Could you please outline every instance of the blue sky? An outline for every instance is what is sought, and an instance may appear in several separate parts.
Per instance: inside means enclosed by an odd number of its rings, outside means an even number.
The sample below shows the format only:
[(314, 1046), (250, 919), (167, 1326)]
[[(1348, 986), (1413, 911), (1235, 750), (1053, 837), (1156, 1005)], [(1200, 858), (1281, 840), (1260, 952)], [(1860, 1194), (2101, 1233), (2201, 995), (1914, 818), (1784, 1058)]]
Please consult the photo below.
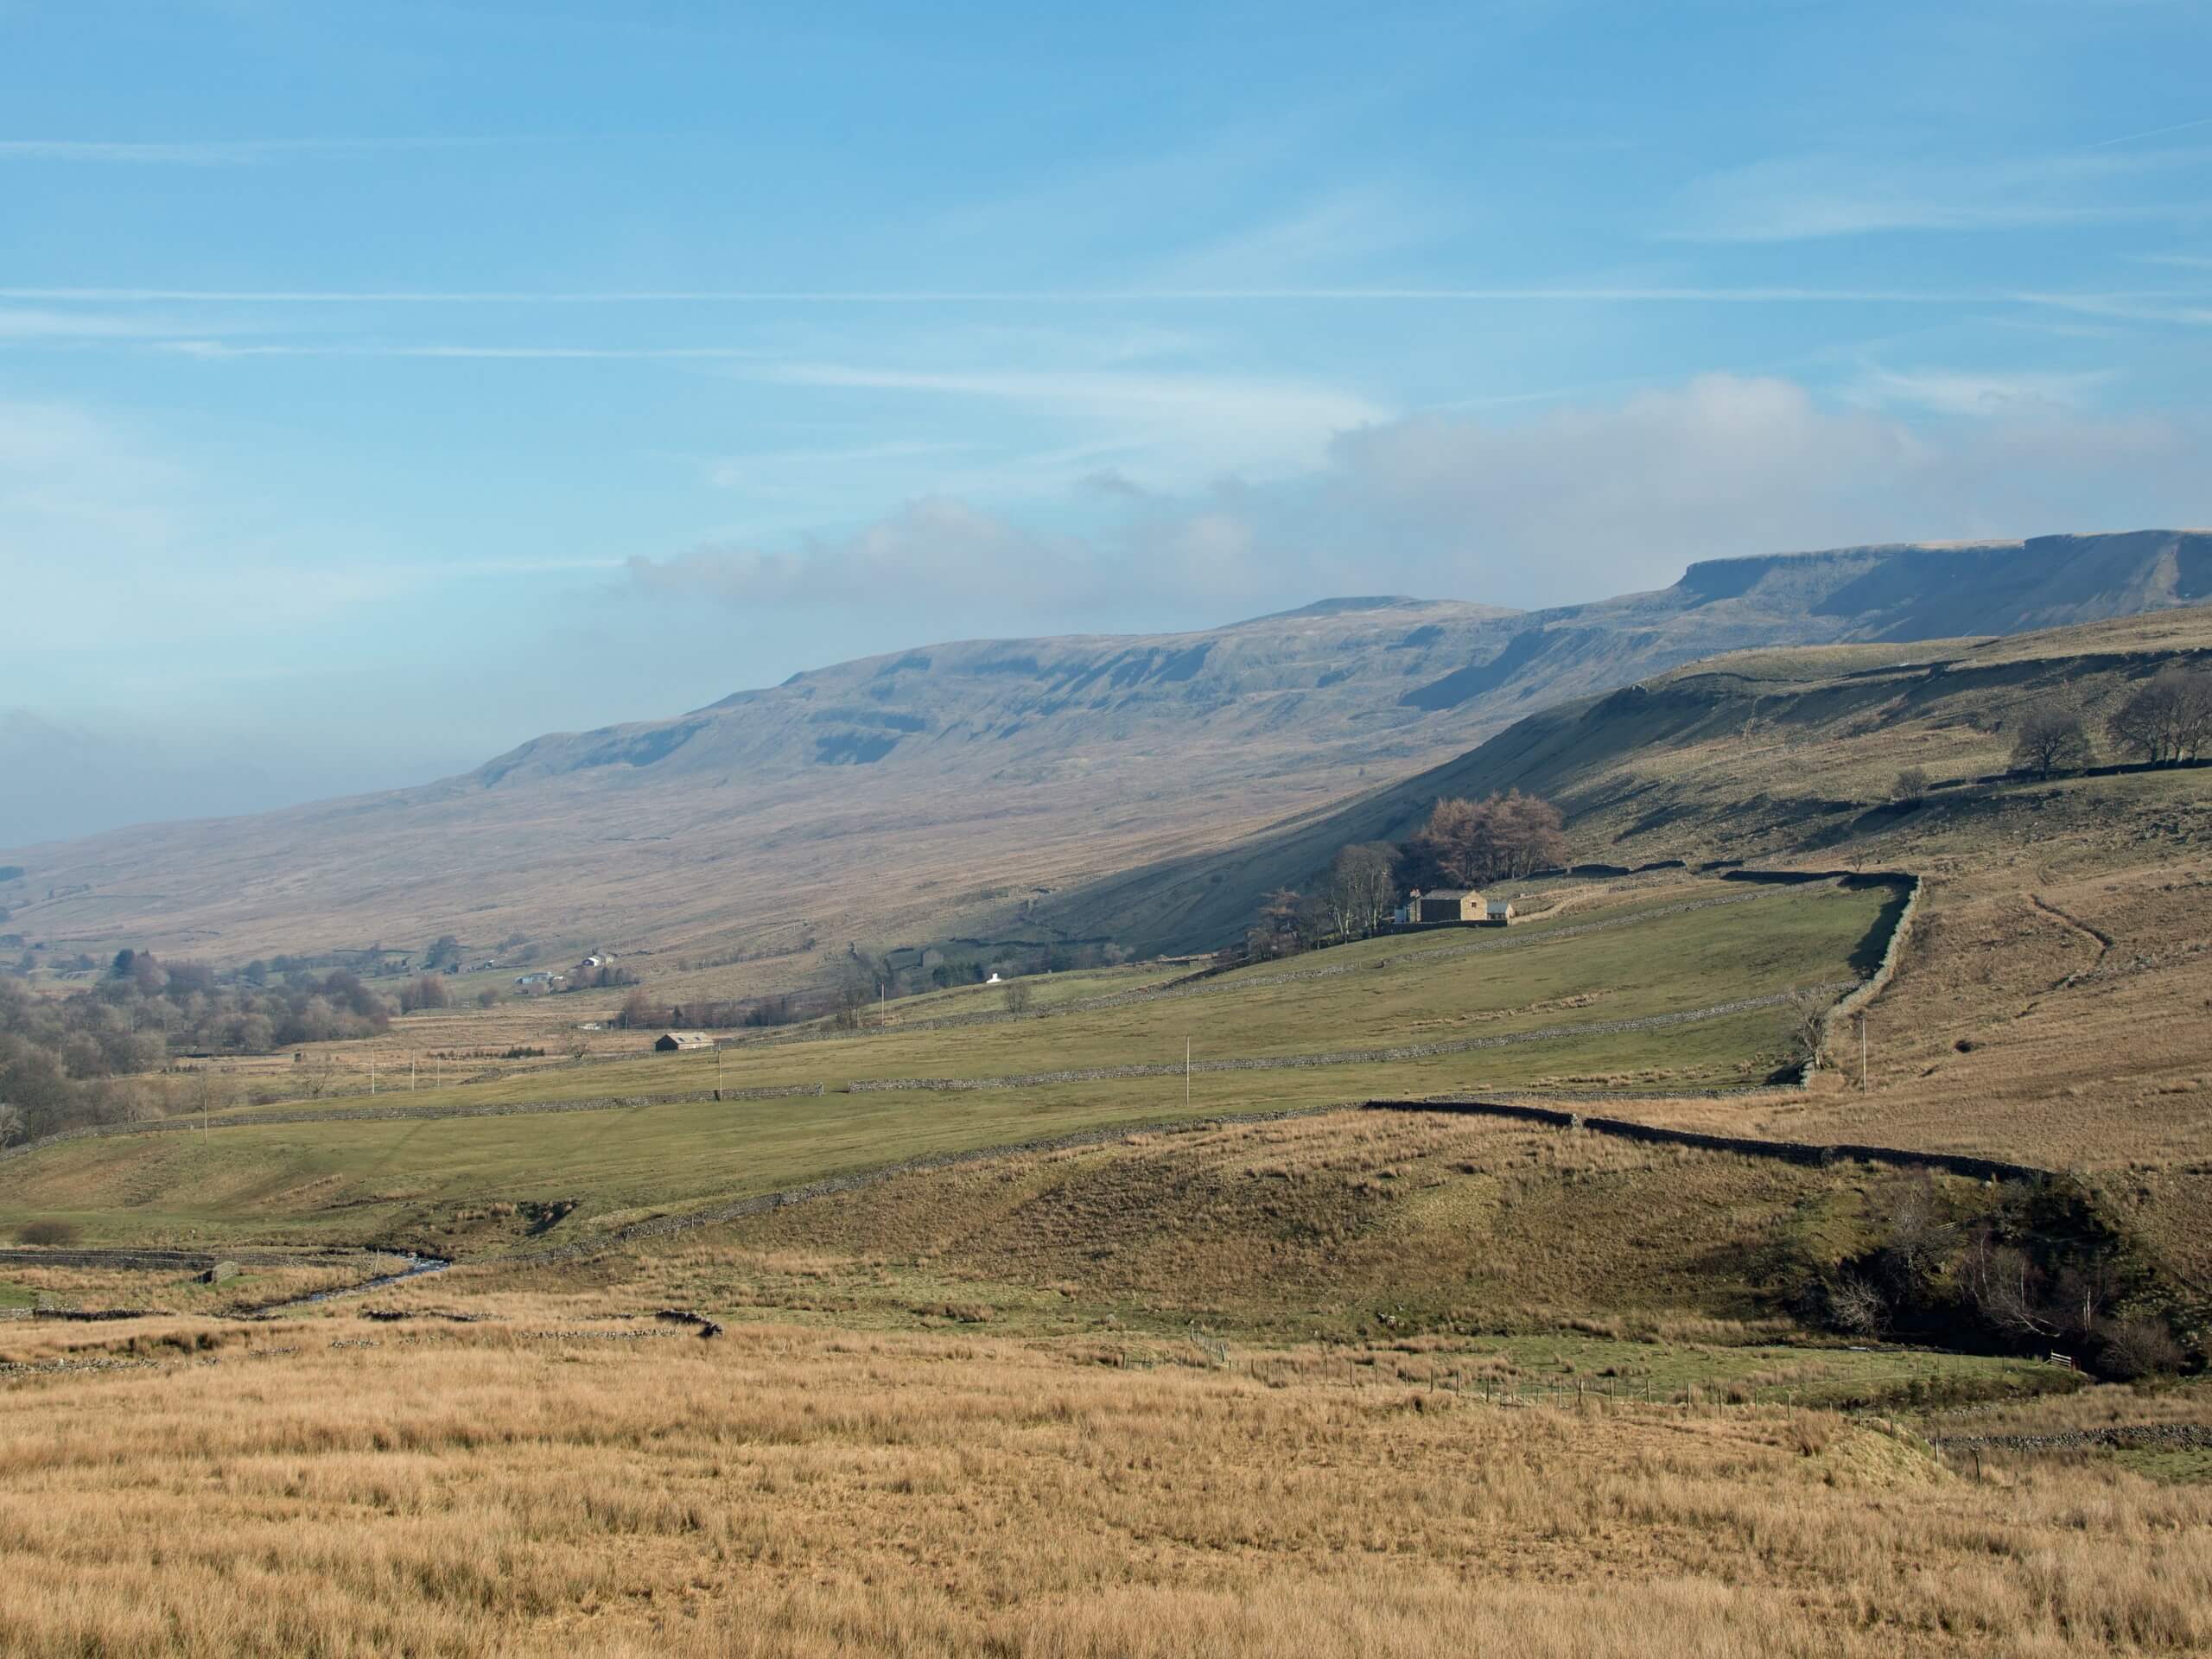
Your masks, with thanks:
[(0, 842), (432, 778), (541, 732), (672, 713), (809, 665), (946, 636), (1203, 626), (1342, 592), (1395, 591), (1537, 607), (1669, 582), (1688, 558), (1871, 540), (2010, 535), (2212, 520), (2212, 5), (2144, 3), (931, 6), (0, 3)]

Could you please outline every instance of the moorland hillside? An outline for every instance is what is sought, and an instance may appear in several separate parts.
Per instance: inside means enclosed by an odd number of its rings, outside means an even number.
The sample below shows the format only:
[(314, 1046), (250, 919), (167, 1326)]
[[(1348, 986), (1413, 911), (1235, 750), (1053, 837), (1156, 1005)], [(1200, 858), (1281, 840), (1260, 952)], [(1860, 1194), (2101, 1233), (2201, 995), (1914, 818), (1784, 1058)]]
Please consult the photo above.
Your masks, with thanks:
[[(1902, 545), (1696, 563), (1670, 588), (1544, 612), (1398, 599), (1338, 600), (1211, 632), (1159, 636), (975, 642), (924, 648), (821, 670), (666, 721), (537, 739), (469, 773), (423, 787), (238, 819), (134, 830), (6, 855), (24, 874), (0, 893), (23, 942), (99, 954), (124, 943), (235, 965), (257, 956), (410, 946), (449, 933), (486, 954), (526, 939), (550, 950), (604, 944), (723, 963), (730, 992), (802, 983), (847, 946), (996, 930), (1026, 903), (1082, 881), (1239, 845), (1268, 827), (1453, 757), (1535, 709), (1642, 680), (1714, 652), (1776, 645), (1999, 633), (2190, 605), (2212, 594), (2212, 536), (2158, 531), (1951, 546)], [(1215, 929), (1216, 909), (1177, 902), (1141, 924), (1144, 939), (1196, 940)], [(1061, 934), (1120, 935), (1121, 925), (1081, 906), (1053, 914)]]
[[(1521, 790), (1558, 804), (1578, 859), (1630, 866), (1675, 860), (1820, 862), (1844, 855), (1924, 858), (2009, 847), (2030, 816), (2107, 815), (2114, 836), (2134, 836), (2133, 805), (2176, 792), (2186, 815), (2202, 791), (2151, 776), (2099, 778), (2063, 792), (2010, 772), (2019, 719), (2055, 700), (2078, 712), (2092, 736), (2132, 690), (2168, 666), (2212, 663), (2212, 611), (2191, 609), (1999, 638), (1758, 651), (1720, 656), (1532, 714), (1474, 749), (1433, 769), (1222, 851), (1163, 862), (1064, 893), (1028, 908), (1025, 919), (1045, 938), (1109, 931), (1136, 951), (1211, 948), (1239, 936), (1269, 890), (1306, 887), (1345, 844), (1408, 841), (1437, 800)], [(1898, 799), (1901, 773), (1924, 772), (1926, 786)], [(2096, 759), (2124, 764), (2128, 753), (2107, 741)]]

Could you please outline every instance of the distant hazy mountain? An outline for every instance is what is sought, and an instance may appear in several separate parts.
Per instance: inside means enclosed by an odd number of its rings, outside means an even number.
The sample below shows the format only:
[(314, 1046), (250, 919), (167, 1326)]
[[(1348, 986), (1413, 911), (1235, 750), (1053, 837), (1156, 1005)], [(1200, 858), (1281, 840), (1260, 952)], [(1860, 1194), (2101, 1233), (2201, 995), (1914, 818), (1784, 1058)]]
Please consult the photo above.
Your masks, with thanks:
[(1630, 683), (1714, 652), (1753, 646), (1999, 633), (2185, 605), (2212, 595), (2212, 533), (2143, 531), (1953, 546), (1902, 545), (1699, 563), (1668, 589), (1539, 613), (1392, 597), (1338, 600), (1199, 633), (972, 642), (933, 645), (814, 671), (672, 719), (543, 737), (441, 784), (219, 822), (134, 830), (7, 855), (59, 896), (19, 912), (14, 928), (88, 944), (127, 942), (234, 960), (279, 950), (411, 943), (453, 931), (474, 946), (521, 934), (554, 945), (596, 940), (702, 956), (772, 956), (734, 982), (787, 982), (823, 953), (928, 936), (1071, 882), (1209, 849), (1447, 759), (1538, 707)]
[(2009, 632), (2127, 614), (2212, 596), (2212, 533), (2148, 531), (1937, 547), (1910, 544), (1699, 563), (1666, 590), (1541, 612), (1395, 597), (1338, 599), (1217, 630), (1183, 634), (963, 642), (931, 646), (801, 673), (773, 690), (744, 691), (677, 719), (537, 739), (479, 769), (475, 782), (505, 788), (583, 769), (611, 766), (659, 776), (881, 765), (994, 772), (1017, 757), (1051, 766), (1108, 746), (1190, 741), (1235, 747), (1295, 732), (1299, 746), (1385, 760), (1559, 696), (1620, 683), (1697, 657), (1747, 645)]

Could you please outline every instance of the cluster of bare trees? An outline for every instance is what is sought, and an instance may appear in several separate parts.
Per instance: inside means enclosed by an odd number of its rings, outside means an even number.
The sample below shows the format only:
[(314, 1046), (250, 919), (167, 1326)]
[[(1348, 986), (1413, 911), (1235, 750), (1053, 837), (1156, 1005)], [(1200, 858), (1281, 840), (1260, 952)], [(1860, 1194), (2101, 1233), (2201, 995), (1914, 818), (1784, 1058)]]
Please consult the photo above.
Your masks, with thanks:
[(1516, 790), (1481, 800), (1440, 799), (1415, 837), (1403, 848), (1389, 842), (1356, 843), (1339, 849), (1325, 877), (1310, 894), (1285, 887), (1268, 893), (1241, 947), (1224, 952), (1224, 960), (1266, 961), (1321, 944), (1370, 937), (1387, 925), (1406, 887), (1446, 885), (1472, 888), (1503, 880), (1521, 879), (1563, 862), (1568, 854), (1561, 813), (1554, 805)]
[(451, 1005), (451, 996), (442, 976), (435, 973), (426, 972), (400, 988), (397, 998), (399, 1010), (403, 1014), (424, 1010), (443, 1010)]
[(1310, 896), (1287, 888), (1270, 893), (1263, 899), (1256, 922), (1248, 933), (1242, 957), (1247, 961), (1270, 960), (1327, 943), (1363, 938), (1380, 931), (1390, 920), (1398, 900), (1400, 849), (1390, 843), (1352, 844), (1339, 849), (1325, 880)]
[(1352, 938), (1371, 936), (1390, 920), (1397, 901), (1397, 849), (1386, 842), (1351, 845), (1338, 850), (1320, 896), (1321, 918), (1330, 933), (1338, 938)]
[(1408, 849), (1416, 884), (1477, 888), (1503, 880), (1525, 879), (1538, 870), (1562, 864), (1568, 854), (1561, 812), (1550, 803), (1514, 789), (1503, 796), (1494, 793), (1481, 801), (1441, 798)]
[(2205, 758), (2212, 747), (2212, 670), (2171, 664), (2137, 688), (2107, 719), (2107, 732), (2122, 749), (2155, 764), (2169, 764)]
[(369, 1034), (388, 1025), (391, 1007), (347, 971), (302, 976), (279, 988), (222, 981), (206, 963), (158, 962), (148, 952), (118, 951), (105, 977), (94, 987), (60, 997), (35, 997), (13, 978), (0, 978), (0, 1145), (84, 1125), (159, 1113), (163, 1096), (144, 1077), (162, 1068), (177, 1049), (255, 1053), (300, 1043)]
[(678, 1004), (658, 999), (643, 988), (632, 990), (618, 1014), (615, 1023), (625, 1029), (666, 1029), (675, 1027), (710, 1030), (782, 1026), (803, 1017), (788, 995), (749, 1000), (697, 999)]
[[(2212, 757), (2212, 670), (2173, 664), (2137, 685), (2105, 721), (2106, 735), (2123, 755), (2154, 765), (2173, 765)], [(2012, 769), (2042, 779), (2082, 770), (2094, 763), (2095, 754), (2088, 723), (2079, 709), (2061, 696), (2047, 696), (2029, 705), (2013, 721)]]

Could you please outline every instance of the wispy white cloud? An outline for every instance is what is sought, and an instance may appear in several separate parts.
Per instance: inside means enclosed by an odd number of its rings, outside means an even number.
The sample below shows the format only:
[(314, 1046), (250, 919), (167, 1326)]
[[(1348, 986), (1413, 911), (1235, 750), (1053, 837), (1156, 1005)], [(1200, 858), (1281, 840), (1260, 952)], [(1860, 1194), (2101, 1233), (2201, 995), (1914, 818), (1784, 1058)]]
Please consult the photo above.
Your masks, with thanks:
[(0, 340), (19, 341), (132, 339), (173, 327), (173, 323), (107, 312), (0, 306)]
[(1161, 287), (1183, 289), (1312, 281), (1374, 270), (1377, 262), (1438, 241), (1457, 225), (1452, 205), (1402, 187), (1371, 185), (1332, 190), (1276, 215), (1203, 240), (1160, 261), (1152, 276)]
[(251, 163), (274, 154), (300, 147), (261, 142), (137, 142), (19, 139), (0, 141), (0, 161), (42, 162), (123, 165), (231, 166)]
[(2024, 371), (1990, 372), (1930, 367), (1901, 370), (1872, 366), (1856, 376), (1843, 391), (1847, 401), (1874, 407), (1905, 406), (1950, 416), (1997, 416), (2036, 404), (2057, 409), (2078, 408), (2118, 377), (2113, 370), (2063, 372)]
[(2202, 179), (2212, 150), (2171, 149), (2140, 153), (2012, 158), (1980, 163), (1910, 159), (1885, 162), (1841, 154), (1770, 158), (1707, 175), (1683, 190), (1667, 233), (1680, 239), (1724, 242), (1784, 242), (1904, 231), (1990, 231), (2147, 221), (2190, 222), (2212, 215)]
[(44, 138), (0, 139), (0, 164), (9, 162), (124, 166), (223, 167), (249, 166), (276, 160), (319, 156), (378, 155), (400, 151), (494, 147), (550, 142), (543, 138), (517, 136), (459, 137), (361, 139), (333, 138), (134, 141)]
[(372, 359), (562, 360), (747, 359), (763, 355), (753, 349), (726, 346), (612, 347), (547, 345), (483, 346), (454, 344), (311, 343), (268, 343), (240, 344), (218, 340), (175, 340), (159, 342), (157, 349), (166, 353), (206, 359), (270, 358), (353, 358)]
[(512, 290), (502, 289), (275, 289), (73, 286), (0, 287), (0, 302), (96, 305), (186, 304), (298, 306), (601, 306), (783, 305), (927, 307), (980, 305), (1104, 307), (1135, 304), (1238, 305), (1274, 302), (1297, 303), (1494, 305), (1847, 305), (2063, 307), (2172, 298), (2163, 291), (2095, 290), (2078, 293), (2002, 285), (1916, 287), (1897, 284), (1557, 283), (1512, 285), (1434, 284), (1338, 284), (1007, 289)]
[(2104, 149), (2212, 126), (2212, 118), (2204, 118), (2102, 140), (2084, 147), (2090, 149)]
[(918, 500), (846, 537), (807, 537), (791, 551), (720, 543), (663, 559), (632, 557), (626, 565), (629, 581), (640, 590), (703, 595), (744, 609), (825, 608), (848, 610), (923, 599), (938, 607), (987, 600), (997, 607), (1058, 602), (1068, 594), (1071, 570), (1090, 563), (1079, 542), (1028, 530), (963, 500), (935, 496)]
[(708, 462), (703, 470), (707, 481), (721, 488), (779, 488), (788, 486), (792, 471), (812, 473), (883, 462), (929, 460), (972, 450), (976, 446), (964, 442), (919, 440), (894, 440), (837, 448), (783, 449), (718, 456)]
[(1146, 448), (1179, 458), (1179, 470), (1278, 469), (1313, 465), (1338, 433), (1388, 417), (1386, 408), (1354, 392), (1303, 381), (1192, 373), (1040, 370), (931, 371), (836, 364), (790, 364), (761, 370), (757, 378), (790, 385), (922, 394), (1017, 404), (1091, 429), (1107, 429), (1119, 448)]

